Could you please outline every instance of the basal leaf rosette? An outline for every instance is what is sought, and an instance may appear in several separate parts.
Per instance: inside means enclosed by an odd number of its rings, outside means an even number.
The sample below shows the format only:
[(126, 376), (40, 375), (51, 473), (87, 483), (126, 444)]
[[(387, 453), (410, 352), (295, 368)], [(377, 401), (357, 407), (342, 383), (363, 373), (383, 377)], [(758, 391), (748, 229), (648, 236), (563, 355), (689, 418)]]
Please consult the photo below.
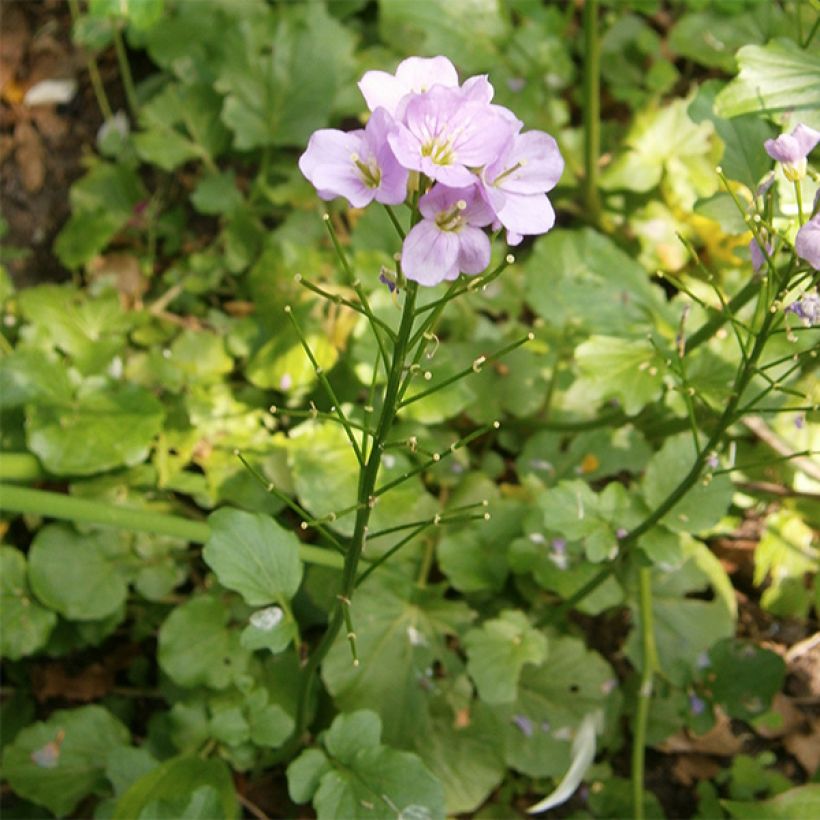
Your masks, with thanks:
[(490, 262), (490, 240), (485, 229), (505, 230), (508, 245), (518, 245), (524, 236), (543, 234), (552, 228), (556, 217), (547, 195), (560, 179), (565, 164), (553, 136), (539, 131), (522, 132), (523, 124), (508, 108), (492, 103), (494, 91), (486, 76), (471, 76), (460, 86), (455, 66), (444, 56), (429, 59), (413, 57), (401, 62), (394, 75), (381, 71), (368, 71), (358, 85), (371, 112), (366, 128), (348, 132), (325, 128), (313, 134), (299, 162), (300, 169), (325, 201), (343, 196), (353, 208), (363, 208), (375, 201), (387, 207), (406, 203), (413, 213), (400, 256), (400, 272), (409, 279), (430, 287), (463, 274), (476, 275), (486, 270)]

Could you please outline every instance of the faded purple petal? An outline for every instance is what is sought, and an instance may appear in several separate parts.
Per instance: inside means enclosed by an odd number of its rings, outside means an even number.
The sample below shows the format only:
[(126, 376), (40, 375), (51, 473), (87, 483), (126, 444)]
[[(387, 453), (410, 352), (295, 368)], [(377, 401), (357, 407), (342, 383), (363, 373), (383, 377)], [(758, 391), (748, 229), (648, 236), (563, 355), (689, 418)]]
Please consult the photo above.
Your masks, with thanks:
[(453, 64), (445, 57), (441, 56), (427, 59), (416, 57), (409, 58), (400, 63), (394, 75), (381, 71), (367, 71), (358, 84), (370, 111), (382, 106), (391, 114), (395, 114), (403, 97), (410, 93), (421, 93), (436, 85), (451, 87), (458, 87), (458, 76)]
[(798, 300), (789, 305), (786, 310), (798, 316), (803, 321), (806, 326), (812, 326), (820, 324), (820, 297), (815, 290), (805, 294)]
[(374, 190), (369, 188), (363, 181), (351, 157), (360, 153), (365, 145), (362, 130), (347, 133), (330, 129), (322, 129), (312, 134), (305, 152), (299, 160), (299, 168), (325, 199), (340, 196), (347, 198), (353, 207), (363, 207), (374, 199)]
[(423, 216), (432, 219), (442, 212), (452, 208), (461, 202), (464, 206), (459, 209), (462, 220), (468, 224), (480, 227), (490, 224), (494, 217), (494, 213), (481, 196), (479, 188), (474, 184), (469, 187), (455, 188), (443, 185), (436, 185), (419, 200), (419, 207)]
[(399, 164), (389, 145), (387, 137), (396, 128), (393, 119), (385, 109), (377, 108), (369, 119), (365, 131), (365, 137), (369, 157), (373, 157), (380, 171), (380, 183), (376, 191), (375, 198), (378, 202), (390, 205), (401, 204), (406, 198), (407, 190), (408, 171)]
[(820, 140), (820, 132), (819, 132), (799, 122), (790, 134), (783, 134), (775, 139), (769, 139), (764, 142), (764, 147), (769, 156), (779, 162), (794, 165), (805, 159)]
[(489, 237), (479, 228), (468, 226), (463, 227), (458, 233), (459, 249), (457, 264), (460, 272), (471, 275), (478, 274), (486, 270), (489, 264), (491, 255), (491, 245)]
[(757, 240), (753, 238), (749, 244), (749, 251), (754, 271), (757, 272), (768, 263), (766, 261), (766, 256), (771, 256), (773, 249), (771, 242), (766, 242), (766, 253), (765, 256)]
[(426, 286), (435, 285), (446, 279), (458, 274), (457, 262), (459, 251), (459, 241), (455, 233), (441, 230), (435, 222), (425, 218), (410, 230), (403, 243), (401, 262), (404, 274), (410, 279)]
[(479, 75), (468, 78), (462, 85), (462, 91), (466, 99), (486, 103), (490, 103), (494, 95), (494, 89), (492, 85), (488, 80), (487, 75)]
[(533, 733), (533, 721), (521, 714), (517, 714), (512, 716), (512, 721), (523, 734), (527, 737), (531, 737)]
[(798, 256), (807, 262), (815, 269), (820, 269), (820, 212), (801, 227), (798, 232), (795, 241), (795, 250)]
[[(555, 220), (555, 213), (545, 193), (531, 196), (512, 193), (503, 193), (503, 203), (500, 207), (496, 207), (496, 214), (504, 227), (515, 234), (530, 235), (536, 235), (545, 233), (553, 227)], [(500, 200), (496, 199), (494, 203)]]

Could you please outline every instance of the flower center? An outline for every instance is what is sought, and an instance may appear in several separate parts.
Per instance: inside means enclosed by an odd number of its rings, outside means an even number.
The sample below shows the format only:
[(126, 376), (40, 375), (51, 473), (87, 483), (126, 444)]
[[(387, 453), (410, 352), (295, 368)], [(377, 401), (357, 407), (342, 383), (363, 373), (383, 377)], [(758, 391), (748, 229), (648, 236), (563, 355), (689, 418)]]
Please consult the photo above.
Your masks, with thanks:
[(453, 163), (453, 145), (451, 139), (442, 139), (438, 137), (434, 137), (422, 144), (421, 151), (422, 156), (429, 157), (434, 164), (445, 166)]
[(466, 209), (467, 203), (463, 200), (459, 200), (451, 209), (439, 212), (435, 218), (436, 225), (443, 231), (458, 232), (463, 226), (464, 222), (461, 212)]
[(351, 160), (357, 168), (361, 178), (365, 185), (374, 189), (378, 188), (381, 182), (381, 170), (375, 158), (371, 156), (367, 163), (363, 162), (359, 156), (355, 153), (351, 155)]

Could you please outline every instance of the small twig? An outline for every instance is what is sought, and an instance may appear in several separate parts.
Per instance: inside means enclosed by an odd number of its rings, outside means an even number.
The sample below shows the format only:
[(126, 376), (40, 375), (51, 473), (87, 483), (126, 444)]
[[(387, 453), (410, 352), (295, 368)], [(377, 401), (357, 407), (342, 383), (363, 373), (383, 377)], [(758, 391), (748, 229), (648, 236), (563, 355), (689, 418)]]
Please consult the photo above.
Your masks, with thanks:
[[(794, 453), (792, 446), (773, 431), (760, 416), (748, 416), (742, 419), (742, 423), (764, 443), (778, 454), (785, 456), (790, 456)], [(820, 481), (820, 463), (805, 456), (798, 456), (791, 459), (790, 463), (797, 469), (815, 481)]]

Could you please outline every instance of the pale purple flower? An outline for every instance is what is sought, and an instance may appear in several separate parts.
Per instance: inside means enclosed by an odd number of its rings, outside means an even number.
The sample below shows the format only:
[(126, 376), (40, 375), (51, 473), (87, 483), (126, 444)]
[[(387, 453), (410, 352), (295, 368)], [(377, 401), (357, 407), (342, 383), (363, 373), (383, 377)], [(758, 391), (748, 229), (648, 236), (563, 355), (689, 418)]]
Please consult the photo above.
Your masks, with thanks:
[(820, 141), (820, 132), (799, 122), (790, 134), (782, 134), (775, 139), (766, 140), (763, 145), (770, 157), (783, 164), (786, 177), (794, 181), (801, 178), (805, 175), (806, 165), (806, 158)]
[(749, 244), (749, 251), (754, 271), (757, 272), (767, 264), (767, 257), (771, 257), (773, 250), (772, 242), (765, 242), (765, 255), (758, 242), (754, 237)]
[(479, 168), (495, 160), (504, 145), (520, 124), (504, 109), (486, 103), (487, 85), (478, 82), (465, 89), (435, 86), (425, 93), (412, 96), (404, 107), (403, 116), (395, 131), (388, 136), (388, 140), (398, 161), (407, 169), (418, 171), (432, 179), (452, 187), (467, 187), (476, 180), (472, 168)]
[(432, 58), (410, 57), (401, 62), (393, 75), (383, 71), (367, 71), (358, 85), (370, 110), (374, 112), (377, 107), (384, 107), (391, 115), (395, 115), (399, 108), (399, 104), (406, 95), (412, 93), (421, 94), (436, 85), (447, 87), (458, 87), (458, 76), (455, 68), (447, 57), (440, 56)]
[(533, 736), (533, 723), (526, 715), (517, 714), (512, 717), (512, 721), (523, 734), (527, 737)]
[(800, 258), (806, 261), (816, 270), (820, 270), (820, 212), (801, 227), (797, 233), (794, 246), (797, 254)]
[(693, 715), (700, 715), (706, 710), (706, 703), (701, 698), (694, 694), (690, 694), (689, 698), (690, 710)]
[(546, 195), (557, 183), (563, 173), (564, 163), (556, 142), (550, 135), (539, 131), (531, 131), (512, 136), (500, 156), (483, 170), (482, 177), (484, 195), (496, 214), (498, 223), (507, 229), (507, 240), (510, 245), (518, 244), (524, 235), (545, 234), (555, 223), (555, 213)]
[(804, 294), (800, 299), (794, 302), (785, 309), (799, 317), (806, 326), (812, 326), (820, 324), (820, 297), (815, 290)]
[(387, 138), (394, 125), (392, 118), (385, 109), (377, 109), (370, 118), (365, 129), (347, 132), (331, 129), (318, 130), (311, 136), (306, 152), (299, 158), (299, 167), (303, 174), (316, 188), (321, 198), (328, 200), (340, 196), (345, 197), (353, 207), (363, 207), (374, 200), (391, 206), (405, 201), (408, 172), (398, 163), (389, 146)]
[(473, 275), (484, 271), (489, 264), (491, 252), (489, 236), (481, 229), (491, 223), (493, 214), (474, 186), (467, 188), (451, 188), (441, 185), (437, 185), (419, 200), (419, 206), (423, 219), (411, 229), (404, 241), (401, 259), (403, 272), (410, 279), (423, 285), (432, 286), (444, 280), (453, 280), (461, 273)]

